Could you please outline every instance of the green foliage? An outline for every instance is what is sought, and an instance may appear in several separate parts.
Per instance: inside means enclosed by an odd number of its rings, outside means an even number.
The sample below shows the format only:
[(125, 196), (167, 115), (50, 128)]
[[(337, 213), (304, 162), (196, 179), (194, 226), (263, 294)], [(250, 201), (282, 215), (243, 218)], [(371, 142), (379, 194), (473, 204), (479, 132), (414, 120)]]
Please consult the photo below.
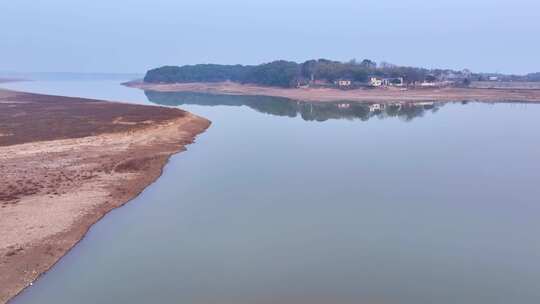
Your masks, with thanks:
[(538, 73), (531, 73), (526, 76), (527, 80), (530, 81), (536, 82), (540, 81), (540, 72), (536, 72)]
[(294, 62), (280, 60), (269, 63), (256, 66), (249, 70), (244, 80), (244, 82), (257, 84), (270, 86), (287, 87), (296, 86), (295, 80), (296, 81), (301, 77), (301, 66)]
[(435, 76), (431, 75), (427, 75), (425, 78), (426, 81), (429, 82), (434, 82), (438, 79)]
[(340, 79), (347, 79), (359, 83), (366, 83), (370, 76), (387, 77), (392, 78), (403, 77), (406, 83), (422, 81), (428, 76), (429, 70), (411, 67), (404, 67), (388, 64), (382, 64), (378, 68), (376, 63), (366, 58), (358, 64), (355, 59), (345, 63), (323, 59), (317, 60), (310, 60), (300, 64), (294, 62), (281, 60), (255, 66), (204, 64), (180, 66), (166, 66), (148, 71), (144, 79), (145, 82), (158, 83), (218, 82), (229, 81), (279, 87), (291, 87), (314, 80), (330, 83)]
[(251, 66), (233, 65), (201, 64), (197, 65), (188, 65), (180, 67), (174, 66), (166, 66), (148, 71), (144, 79), (145, 82), (156, 83), (169, 83), (202, 82), (217, 82), (229, 80), (234, 81), (243, 81), (247, 71), (251, 69)]

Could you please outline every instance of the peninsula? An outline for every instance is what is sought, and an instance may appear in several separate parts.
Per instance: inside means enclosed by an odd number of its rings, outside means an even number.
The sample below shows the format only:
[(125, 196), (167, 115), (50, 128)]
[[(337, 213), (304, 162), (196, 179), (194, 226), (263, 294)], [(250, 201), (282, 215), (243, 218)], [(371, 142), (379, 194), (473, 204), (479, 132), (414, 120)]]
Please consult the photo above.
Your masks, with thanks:
[(0, 90), (0, 174), (3, 178), (0, 187), (0, 303), (5, 303), (46, 271), (73, 247), (86, 233), (90, 227), (111, 210), (121, 206), (136, 196), (147, 186), (159, 177), (165, 164), (171, 155), (181, 151), (211, 124), (208, 120), (178, 109), (65, 97), (25, 93), (5, 90)]
[(399, 66), (386, 63), (378, 64), (370, 60), (343, 62), (319, 59), (299, 63), (281, 60), (254, 66), (206, 64), (179, 66), (167, 66), (149, 70), (143, 80), (125, 83), (125, 85), (149, 91), (174, 92), (197, 92), (215, 94), (272, 96), (312, 102), (352, 101), (374, 103), (394, 102), (453, 101), (487, 101), (498, 102), (507, 101), (540, 102), (540, 73), (524, 75), (511, 75), (480, 73), (474, 73), (466, 69), (458, 71), (446, 69), (429, 69)]

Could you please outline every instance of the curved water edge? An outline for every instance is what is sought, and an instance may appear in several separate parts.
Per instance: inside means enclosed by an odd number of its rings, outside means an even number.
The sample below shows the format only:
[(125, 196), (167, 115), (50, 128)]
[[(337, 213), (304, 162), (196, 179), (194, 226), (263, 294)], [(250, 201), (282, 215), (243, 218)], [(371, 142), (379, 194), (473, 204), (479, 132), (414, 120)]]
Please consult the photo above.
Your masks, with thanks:
[(151, 186), (155, 182), (163, 175), (164, 169), (167, 165), (169, 163), (169, 159), (176, 154), (180, 153), (185, 151), (178, 151), (178, 152), (168, 157), (165, 163), (160, 170), (160, 174), (147, 185), (139, 191), (133, 195), (130, 199), (124, 202), (117, 207), (113, 207), (108, 211), (101, 214), (92, 225), (88, 226), (83, 233), (83, 235), (54, 263), (48, 267), (48, 269), (40, 273), (37, 278), (7, 301), (7, 303), (14, 303), (17, 296), (23, 293), (35, 283), (48, 273), (49, 271), (59, 263), (78, 246), (80, 246), (80, 243), (84, 241), (88, 234), (94, 226), (96, 224), (102, 220), (112, 212), (125, 207), (129, 203), (131, 202), (143, 193), (147, 187)]
[[(23, 113), (29, 108), (37, 114), (20, 121), (38, 120), (41, 124), (31, 124), (28, 133), (13, 131), (12, 136), (3, 143), (9, 145), (24, 140), (37, 142), (25, 159), (18, 151), (26, 146), (13, 146), (4, 149), (5, 157), (3, 166), (6, 170), (8, 186), (7, 196), (10, 192), (9, 183), (15, 181), (17, 172), (12, 168), (17, 168), (22, 174), (26, 175), (26, 167), (20, 162), (29, 163), (39, 161), (42, 165), (27, 167), (34, 172), (31, 178), (38, 179), (34, 187), (43, 188), (52, 181), (50, 176), (58, 172), (70, 182), (62, 187), (57, 184), (50, 192), (32, 193), (30, 203), (51, 200), (55, 207), (56, 214), (47, 213), (49, 207), (43, 205), (39, 211), (49, 216), (32, 216), (28, 219), (29, 210), (23, 208), (29, 204), (28, 197), (13, 196), (18, 205), (6, 210), (6, 221), (3, 226), (7, 228), (3, 244), (5, 252), (3, 282), (0, 298), (2, 303), (50, 269), (54, 264), (83, 238), (89, 228), (111, 210), (121, 206), (135, 197), (146, 187), (159, 177), (170, 156), (184, 150), (186, 145), (192, 143), (195, 136), (204, 131), (211, 123), (207, 120), (182, 111), (155, 107), (142, 107), (125, 104), (82, 102), (78, 99), (55, 96), (3, 91), (7, 94), (2, 96), (8, 103), (22, 101), (20, 106), (6, 105), (7, 115)], [(41, 128), (43, 117), (49, 115), (49, 109), (53, 109), (54, 117), (60, 121), (42, 143), (43, 134), (36, 132), (31, 128)], [(26, 230), (21, 228), (54, 221), (56, 227), (34, 235), (31, 241), (16, 232), (16, 228), (30, 234), (31, 227)], [(74, 126), (62, 121), (63, 116), (78, 117), (74, 121), (81, 123), (79, 133), (63, 132)], [(118, 132), (116, 117), (123, 118), (124, 112), (131, 116), (122, 120), (131, 125), (120, 130), (129, 130), (129, 134)], [(64, 201), (81, 200), (76, 209), (60, 205)], [(89, 118), (103, 131), (112, 133), (96, 134), (91, 124), (85, 124)], [(7, 132), (19, 124), (6, 116)], [(136, 123), (137, 117), (145, 121), (151, 119), (155, 123), (151, 127)], [(62, 167), (58, 170), (54, 169), (59, 160), (56, 155), (67, 150), (62, 156)], [(80, 138), (51, 142), (46, 141), (64, 137), (73, 136)], [(35, 183), (25, 176), (16, 183)], [(10, 244), (19, 246), (16, 252), (12, 252)], [(3, 202), (3, 208), (8, 207), (9, 195), (8, 200)], [(74, 190), (80, 194), (68, 196)], [(53, 147), (52, 157), (48, 147)], [(113, 119), (107, 120), (112, 111)], [(16, 187), (11, 193), (18, 193)], [(60, 176), (55, 180), (59, 184)], [(127, 158), (128, 162), (120, 161)], [(23, 209), (17, 207), (22, 204)]]
[[(535, 199), (540, 193), (536, 183), (540, 166), (536, 160), (540, 147), (540, 136), (537, 131), (540, 107), (535, 105), (445, 104), (434, 116), (430, 108), (412, 120), (384, 119), (386, 114), (371, 114), (367, 121), (336, 119), (344, 108), (326, 115), (316, 115), (325, 122), (303, 118), (301, 105), (289, 112), (240, 100), (239, 107), (199, 105), (213, 101), (197, 95), (198, 104), (185, 97), (153, 101), (175, 105), (212, 120), (214, 128), (201, 136), (188, 152), (172, 157), (162, 176), (121, 212), (112, 212), (92, 228), (87, 237), (44, 277), (12, 302), (17, 303), (99, 303), (116, 302), (149, 303), (158, 298), (163, 302), (208, 303), (236, 302), (311, 303), (315, 302), (452, 303), (531, 303), (540, 297), (537, 284), (540, 280), (538, 223), (536, 215), (540, 208)], [(111, 89), (111, 99), (123, 100), (116, 89)], [(139, 103), (145, 98), (141, 90)]]

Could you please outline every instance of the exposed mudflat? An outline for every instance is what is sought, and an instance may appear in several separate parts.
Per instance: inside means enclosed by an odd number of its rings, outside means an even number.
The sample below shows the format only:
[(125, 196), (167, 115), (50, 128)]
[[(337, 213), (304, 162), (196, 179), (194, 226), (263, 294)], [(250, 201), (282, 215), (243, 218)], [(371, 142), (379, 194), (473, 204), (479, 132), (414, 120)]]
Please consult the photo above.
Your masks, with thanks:
[(204, 131), (211, 124), (208, 120), (178, 109), (127, 104), (84, 99), (24, 93), (0, 90), (0, 189), (0, 303), (4, 303), (27, 286), (56, 262), (85, 235), (89, 228), (109, 211), (126, 203), (159, 177), (163, 167), (171, 155), (185, 149), (186, 145), (192, 143), (196, 135)]

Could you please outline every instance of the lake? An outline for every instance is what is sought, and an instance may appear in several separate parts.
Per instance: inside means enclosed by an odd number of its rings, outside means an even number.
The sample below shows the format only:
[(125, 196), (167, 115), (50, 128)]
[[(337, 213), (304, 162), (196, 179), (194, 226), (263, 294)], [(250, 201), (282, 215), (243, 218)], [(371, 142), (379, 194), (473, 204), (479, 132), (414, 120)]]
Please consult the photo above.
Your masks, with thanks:
[(264, 97), (216, 96), (202, 94), (145, 92), (120, 86), (117, 80), (71, 81), (42, 81), (1, 84), (5, 87), (36, 92), (180, 107), (211, 120), (213, 125), (182, 153), (172, 157), (161, 178), (126, 206), (113, 211), (93, 227), (85, 238), (50, 271), (15, 299), (12, 303), (69, 304), (76, 303), (299, 304), (334, 303), (416, 304), (423, 303), (454, 304), (538, 303), (540, 299), (540, 131), (540, 105), (471, 103), (425, 104), (409, 107), (389, 107), (382, 110), (345, 102), (321, 105)]

